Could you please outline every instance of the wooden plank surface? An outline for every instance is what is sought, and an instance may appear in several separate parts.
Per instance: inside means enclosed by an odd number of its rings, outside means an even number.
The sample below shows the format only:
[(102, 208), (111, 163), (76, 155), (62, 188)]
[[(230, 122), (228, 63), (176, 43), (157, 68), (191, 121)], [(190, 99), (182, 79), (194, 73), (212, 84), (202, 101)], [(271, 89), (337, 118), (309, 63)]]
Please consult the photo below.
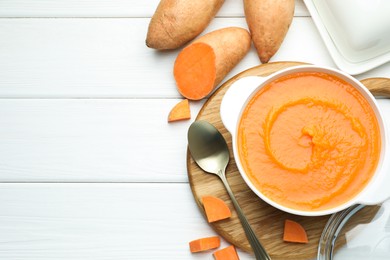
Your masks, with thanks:
[[(0, 17), (151, 17), (160, 0), (146, 0), (142, 1), (130, 0), (0, 0)], [(219, 17), (234, 17), (243, 16), (243, 2), (235, 0), (224, 0), (226, 1), (217, 15)], [(310, 16), (302, 0), (296, 0), (295, 16)]]
[[(105, 99), (101, 100), (93, 99), (12, 99), (0, 99), (0, 182), (187, 182), (186, 156), (187, 140), (186, 136), (190, 121), (179, 122), (172, 124), (166, 123), (167, 115), (172, 106), (180, 100), (166, 99), (161, 100), (149, 99), (142, 100), (138, 99)], [(192, 102), (191, 107), (194, 120), (203, 103), (199, 102)], [(384, 111), (390, 111), (390, 100), (378, 100)], [(390, 113), (384, 112), (385, 116), (390, 128)]]
[[(187, 122), (166, 124), (168, 110), (181, 98), (175, 88), (171, 68), (179, 50), (162, 53), (146, 48), (144, 42), (149, 21), (159, 0), (138, 1), (129, 0), (0, 0), (0, 259), (13, 260), (76, 259), (84, 260), (153, 259), (212, 259), (211, 254), (190, 254), (188, 248), (189, 240), (216, 234), (203, 219), (192, 196), (187, 180), (185, 161)], [(302, 1), (296, 0), (295, 17), (285, 40), (273, 61), (294, 60), (335, 67)], [(243, 14), (242, 1), (226, 0), (224, 5), (204, 33), (227, 26), (247, 27)], [(260, 63), (253, 46), (250, 53), (225, 79)], [(390, 77), (390, 63), (357, 77)], [(255, 258), (239, 250), (241, 260)], [(194, 118), (202, 103), (192, 104)], [(380, 104), (388, 111), (390, 102), (381, 99)]]
[[(15, 100), (5, 99), (0, 100), (0, 182), (188, 182), (185, 159), (187, 144), (186, 132), (191, 121), (179, 122), (168, 124), (167, 117), (170, 110), (179, 100), (175, 99), (106, 99), (102, 100), (92, 99), (27, 99), (19, 99)], [(192, 116), (195, 118), (203, 102), (191, 102)]]
[[(160, 52), (147, 48), (144, 43), (149, 18), (136, 19), (0, 19), (0, 78), (0, 97), (17, 98), (59, 98), (99, 97), (160, 98), (180, 98), (172, 74), (173, 63), (179, 51)], [(321, 40), (311, 19), (307, 17), (294, 19), (286, 38), (278, 53), (273, 57), (272, 61), (299, 61), (334, 67), (334, 64)], [(260, 64), (259, 60), (253, 47), (250, 52), (226, 78), (230, 78), (241, 71)], [(226, 26), (237, 26), (246, 27), (245, 19), (241, 18), (221, 18), (214, 20), (206, 32)], [(390, 62), (365, 74), (359, 75), (358, 78), (373, 76), (390, 77)]]
[[(0, 97), (7, 97), (148, 97), (163, 97), (176, 98), (180, 97), (176, 89), (172, 73), (174, 61), (179, 51), (160, 52), (147, 48), (144, 42), (149, 19), (144, 18), (139, 19), (0, 19), (0, 55)], [(246, 27), (245, 19), (241, 18), (222, 18), (214, 20), (207, 31), (226, 26), (237, 26)], [(251, 51), (245, 58), (227, 77), (232, 76), (242, 70), (259, 64), (259, 60), (253, 47)], [(299, 34), (301, 30), (314, 30), (314, 26), (309, 18), (303, 18), (293, 25), (292, 34)], [(306, 52), (299, 43), (290, 42), (290, 47), (296, 48), (296, 53)], [(326, 57), (326, 52), (322, 51), (317, 53)], [(289, 59), (283, 55), (278, 59)], [(293, 27), (305, 27), (300, 30)], [(292, 35), (291, 39), (297, 38)]]
[[(188, 242), (203, 236), (217, 235), (207, 224), (195, 204), (188, 184), (32, 184), (0, 184), (0, 259), (8, 260), (55, 259), (90, 260), (122, 260), (135, 259), (139, 260), (186, 259), (212, 259), (211, 252), (195, 255), (190, 255)], [(241, 259), (254, 259), (246, 253), (239, 251)], [(223, 241), (222, 247), (229, 245)]]

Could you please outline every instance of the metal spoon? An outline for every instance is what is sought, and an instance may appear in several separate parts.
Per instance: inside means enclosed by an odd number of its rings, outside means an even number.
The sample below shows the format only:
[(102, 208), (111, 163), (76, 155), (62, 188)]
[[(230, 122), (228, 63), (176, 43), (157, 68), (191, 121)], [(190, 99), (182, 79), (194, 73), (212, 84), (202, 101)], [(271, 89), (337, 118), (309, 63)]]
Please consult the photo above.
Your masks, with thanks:
[(254, 252), (256, 259), (266, 260), (271, 259), (258, 239), (247, 220), (234, 196), (225, 176), (225, 170), (229, 161), (229, 151), (225, 140), (220, 132), (211, 124), (205, 121), (196, 121), (190, 125), (188, 132), (188, 141), (190, 153), (195, 161), (204, 171), (217, 175), (222, 181), (232, 201), (250, 244)]

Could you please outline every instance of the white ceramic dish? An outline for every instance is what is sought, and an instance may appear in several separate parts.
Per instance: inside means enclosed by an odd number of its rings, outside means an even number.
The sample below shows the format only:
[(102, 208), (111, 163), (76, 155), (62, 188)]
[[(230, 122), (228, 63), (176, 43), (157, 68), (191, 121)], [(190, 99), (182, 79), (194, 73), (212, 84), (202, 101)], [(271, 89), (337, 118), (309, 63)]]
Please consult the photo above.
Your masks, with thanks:
[(304, 0), (307, 7), (318, 30), (331, 56), (338, 67), (345, 72), (353, 75), (362, 73), (390, 61), (390, 1), (385, 0)]
[[(331, 214), (345, 209), (354, 204), (360, 204), (371, 205), (381, 203), (390, 197), (390, 173), (390, 160), (385, 161), (384, 158), (387, 157), (387, 151), (389, 146), (388, 135), (388, 131), (384, 123), (382, 114), (376, 100), (368, 90), (358, 81), (349, 75), (340, 71), (329, 68), (321, 67), (310, 65), (304, 65), (285, 69), (277, 72), (267, 77), (252, 76), (241, 78), (231, 85), (229, 89), (223, 97), (220, 109), (221, 118), (223, 123), (232, 136), (232, 142), (233, 152), (237, 166), (241, 175), (251, 190), (267, 203), (283, 211), (298, 215), (309, 216), (318, 216)], [(289, 208), (279, 204), (267, 197), (259, 191), (247, 176), (242, 166), (238, 151), (237, 139), (237, 135), (241, 114), (244, 109), (251, 98), (255, 93), (268, 83), (282, 76), (297, 72), (314, 72), (323, 72), (332, 74), (346, 81), (351, 84), (365, 97), (372, 107), (377, 117), (380, 129), (382, 145), (381, 146), (381, 154), (376, 171), (370, 181), (359, 194), (347, 202), (334, 208), (325, 210), (311, 211), (305, 211)]]

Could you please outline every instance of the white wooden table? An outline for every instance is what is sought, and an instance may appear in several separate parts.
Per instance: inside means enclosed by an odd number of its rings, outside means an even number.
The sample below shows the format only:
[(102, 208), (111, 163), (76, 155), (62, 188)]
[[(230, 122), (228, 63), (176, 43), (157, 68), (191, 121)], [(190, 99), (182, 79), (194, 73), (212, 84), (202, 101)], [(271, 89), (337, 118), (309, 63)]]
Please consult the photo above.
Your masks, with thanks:
[[(194, 201), (188, 182), (186, 167), (186, 135), (188, 127), (193, 120), (171, 124), (166, 123), (168, 112), (181, 98), (176, 89), (172, 74), (173, 63), (178, 51), (160, 53), (146, 47), (144, 43), (149, 21), (159, 0), (140, 1), (130, 0), (0, 0), (0, 260), (49, 259), (115, 260), (124, 259), (212, 259), (211, 254), (190, 254), (187, 243), (193, 239), (217, 234), (206, 224)], [(297, 0), (295, 16), (285, 41), (271, 61), (300, 61), (335, 67), (302, 1)], [(242, 0), (226, 0), (225, 4), (205, 32), (228, 26), (247, 27), (243, 14)], [(225, 79), (260, 63), (253, 47), (243, 61)], [(360, 79), (372, 76), (390, 77), (390, 63), (356, 77)], [(193, 119), (205, 101), (191, 104)], [(240, 259), (255, 259), (244, 251), (239, 251)]]

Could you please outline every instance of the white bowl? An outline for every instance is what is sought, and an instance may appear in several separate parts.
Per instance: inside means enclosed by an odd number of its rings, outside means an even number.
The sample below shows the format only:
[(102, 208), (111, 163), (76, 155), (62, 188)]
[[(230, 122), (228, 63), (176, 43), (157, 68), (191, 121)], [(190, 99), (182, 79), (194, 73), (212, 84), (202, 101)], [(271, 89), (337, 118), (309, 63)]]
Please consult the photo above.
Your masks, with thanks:
[(307, 7), (318, 30), (331, 56), (339, 69), (353, 75), (362, 73), (390, 61), (390, 1), (386, 0), (304, 0)]
[[(283, 211), (298, 215), (309, 216), (316, 216), (332, 214), (355, 204), (360, 204), (371, 205), (381, 203), (390, 197), (390, 159), (384, 160), (387, 156), (389, 144), (388, 137), (388, 131), (384, 123), (382, 114), (376, 100), (368, 90), (358, 81), (349, 75), (340, 71), (334, 69), (309, 65), (304, 65), (285, 69), (266, 77), (250, 76), (242, 78), (233, 83), (223, 97), (220, 109), (221, 118), (223, 123), (226, 128), (232, 135), (232, 142), (233, 152), (237, 166), (241, 175), (251, 190), (263, 200), (273, 206)], [(237, 136), (240, 119), (242, 112), (253, 95), (268, 83), (282, 76), (296, 72), (320, 72), (329, 73), (338, 77), (353, 85), (366, 99), (371, 106), (376, 116), (380, 128), (381, 140), (381, 149), (379, 161), (374, 175), (360, 193), (346, 203), (330, 209), (307, 211), (290, 208), (282, 205), (272, 200), (259, 191), (247, 176), (241, 162), (238, 151)]]

